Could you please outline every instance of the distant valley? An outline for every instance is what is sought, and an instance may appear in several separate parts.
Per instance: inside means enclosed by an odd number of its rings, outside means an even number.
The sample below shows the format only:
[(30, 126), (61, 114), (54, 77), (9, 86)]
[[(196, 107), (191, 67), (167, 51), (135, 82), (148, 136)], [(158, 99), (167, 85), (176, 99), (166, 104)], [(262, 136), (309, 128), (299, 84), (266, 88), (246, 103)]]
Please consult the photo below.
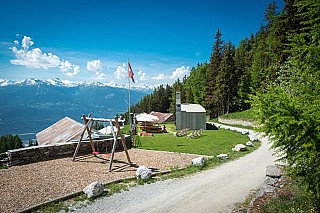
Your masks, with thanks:
[[(23, 140), (34, 137), (34, 133), (37, 133), (51, 125), (66, 116), (81, 122), (80, 118), (83, 113), (87, 115), (90, 113), (95, 117), (113, 118), (116, 114), (125, 113), (128, 109), (128, 89), (124, 88), (111, 86), (97, 82), (89, 83), (90, 82), (79, 83), (75, 83), (58, 79), (44, 81), (36, 79), (27, 79), (24, 81), (16, 82), (0, 79), (0, 135), (9, 134), (19, 134)], [(131, 104), (136, 103), (143, 97), (152, 91), (152, 87), (142, 87), (138, 88), (133, 87), (131, 91)]]

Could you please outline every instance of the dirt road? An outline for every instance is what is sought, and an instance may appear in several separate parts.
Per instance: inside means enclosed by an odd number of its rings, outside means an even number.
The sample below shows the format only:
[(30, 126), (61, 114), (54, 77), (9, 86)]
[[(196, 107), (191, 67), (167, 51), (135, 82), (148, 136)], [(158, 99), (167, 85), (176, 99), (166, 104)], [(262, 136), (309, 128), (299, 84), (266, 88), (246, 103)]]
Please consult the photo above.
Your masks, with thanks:
[(151, 184), (146, 184), (142, 186), (134, 187), (127, 191), (97, 200), (93, 204), (78, 210), (75, 212), (128, 212), (132, 213), (151, 212), (181, 213), (192, 212), (230, 212), (233, 208), (235, 203), (242, 202), (249, 193), (251, 189), (257, 189), (262, 183), (265, 176), (266, 166), (274, 164), (275, 157), (269, 149), (270, 145), (266, 138), (261, 138), (262, 145), (259, 149), (235, 161), (229, 162), (214, 169), (208, 170), (186, 178), (161, 181)]

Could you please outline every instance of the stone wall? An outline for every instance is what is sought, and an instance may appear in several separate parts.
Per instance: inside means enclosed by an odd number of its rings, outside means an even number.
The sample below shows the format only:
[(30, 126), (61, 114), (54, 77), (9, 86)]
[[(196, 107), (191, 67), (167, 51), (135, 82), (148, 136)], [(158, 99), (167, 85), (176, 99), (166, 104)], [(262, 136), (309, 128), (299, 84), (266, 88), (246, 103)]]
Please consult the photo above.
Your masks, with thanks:
[[(13, 150), (9, 150), (6, 152), (7, 158), (7, 165), (10, 166), (20, 165), (49, 160), (65, 157), (72, 157), (74, 153), (77, 146), (78, 142), (69, 142), (67, 143), (58, 144), (50, 145), (43, 145), (24, 148), (17, 149)], [(106, 152), (111, 153), (113, 144), (113, 139), (109, 139), (104, 141), (94, 141), (96, 151), (104, 153)], [(89, 142), (82, 142), (79, 150), (78, 155), (83, 154), (87, 154), (92, 153), (91, 147)], [(132, 147), (131, 140), (131, 136), (125, 136), (126, 145), (128, 149)], [(123, 147), (120, 139), (118, 139), (116, 145), (116, 151), (123, 151)]]
[(225, 119), (218, 117), (218, 122), (225, 124), (234, 125), (250, 126), (254, 126), (256, 125), (255, 122), (251, 121), (248, 121), (236, 119)]

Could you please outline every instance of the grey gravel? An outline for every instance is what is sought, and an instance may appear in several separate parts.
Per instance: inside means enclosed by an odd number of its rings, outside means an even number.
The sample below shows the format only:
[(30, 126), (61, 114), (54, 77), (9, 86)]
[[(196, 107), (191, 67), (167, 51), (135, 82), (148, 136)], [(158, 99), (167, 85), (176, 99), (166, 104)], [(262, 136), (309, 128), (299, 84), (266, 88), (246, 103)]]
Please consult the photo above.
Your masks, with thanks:
[(137, 213), (162, 212), (167, 213), (172, 212), (176, 213), (195, 212), (231, 212), (236, 202), (242, 202), (252, 189), (258, 188), (264, 180), (266, 166), (274, 164), (275, 158), (272, 154), (267, 138), (261, 138), (262, 145), (259, 149), (235, 161), (227, 163), (217, 168), (205, 171), (192, 176), (184, 177), (186, 178), (161, 181), (151, 184), (140, 185), (132, 188), (128, 191), (122, 192), (109, 197), (102, 198), (84, 208), (77, 209), (76, 212), (97, 212)]

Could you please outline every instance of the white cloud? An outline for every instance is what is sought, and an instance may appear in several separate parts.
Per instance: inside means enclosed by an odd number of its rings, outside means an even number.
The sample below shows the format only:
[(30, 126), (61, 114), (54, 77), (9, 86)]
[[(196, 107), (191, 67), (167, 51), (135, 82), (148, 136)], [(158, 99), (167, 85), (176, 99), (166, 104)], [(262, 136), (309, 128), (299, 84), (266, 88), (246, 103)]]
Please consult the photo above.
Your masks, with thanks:
[(154, 77), (151, 78), (157, 80), (162, 80), (166, 79), (166, 76), (162, 73), (161, 72), (158, 76)]
[(60, 63), (60, 68), (59, 66), (60, 70), (60, 71), (65, 72), (66, 72), (71, 69), (72, 69), (72, 64), (68, 61), (64, 61)]
[(178, 68), (174, 71), (173, 71), (171, 76), (169, 77), (172, 79), (176, 79), (182, 77), (186, 75), (188, 76), (190, 72), (189, 70), (189, 66), (185, 67), (186, 66), (181, 66), (183, 67)]
[[(60, 71), (64, 74), (68, 76), (73, 76), (79, 73), (80, 67), (76, 65), (72, 64), (68, 61), (60, 60), (59, 57), (51, 53), (43, 53), (40, 48), (29, 49), (30, 46), (34, 45), (34, 43), (30, 37), (24, 36), (21, 44), (22, 48), (20, 50), (16, 47), (11, 47), (12, 52), (15, 54), (15, 59), (10, 60), (11, 64), (17, 65), (21, 65), (25, 66), (29, 68), (35, 68), (39, 69), (41, 68), (46, 69), (59, 67)], [(15, 40), (15, 45), (19, 45), (19, 41)]]
[(140, 81), (145, 81), (149, 79), (149, 75), (148, 77), (146, 73), (141, 73), (140, 75), (140, 79), (139, 77)]
[(60, 65), (60, 60), (58, 56), (54, 55), (51, 53), (45, 54), (47, 53), (42, 53), (42, 51), (38, 48), (31, 49), (30, 51), (26, 51), (25, 49), (21, 49), (19, 50), (15, 47), (10, 48), (12, 49), (13, 53), (15, 53), (16, 59), (14, 59), (10, 60), (11, 63), (15, 65), (23, 65), (28, 67), (29, 68), (42, 68), (46, 69), (50, 68), (57, 67)]
[(120, 80), (127, 76), (127, 73), (125, 68), (126, 64), (124, 63), (123, 62), (122, 66), (118, 66), (116, 71), (114, 73), (117, 79)]
[(140, 81), (145, 81), (149, 79), (149, 75), (148, 77), (147, 74), (141, 70), (139, 70), (138, 73)]
[(87, 69), (90, 71), (94, 72), (95, 74), (93, 78), (96, 80), (102, 80), (106, 78), (106, 75), (102, 72), (103, 68), (102, 63), (100, 60), (95, 60), (87, 62)]
[(34, 43), (30, 37), (24, 36), (24, 38), (22, 40), (22, 47), (26, 50), (28, 50), (30, 46), (32, 46)]
[(99, 60), (95, 60), (87, 62), (87, 68), (89, 71), (98, 72), (103, 70), (101, 61)]
[[(76, 65), (71, 64), (69, 61), (61, 61), (60, 66), (59, 68), (61, 72), (67, 76), (71, 77), (79, 73), (80, 71), (80, 67)], [(69, 72), (72, 70), (74, 72)]]

